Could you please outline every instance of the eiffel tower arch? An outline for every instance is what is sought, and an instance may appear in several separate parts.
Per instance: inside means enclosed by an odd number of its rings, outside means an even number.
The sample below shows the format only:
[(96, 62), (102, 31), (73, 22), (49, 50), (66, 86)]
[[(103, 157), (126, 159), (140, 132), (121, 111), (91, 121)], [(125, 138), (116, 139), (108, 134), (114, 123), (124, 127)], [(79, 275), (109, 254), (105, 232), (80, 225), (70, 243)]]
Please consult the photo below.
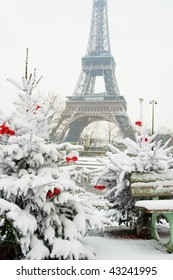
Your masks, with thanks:
[[(66, 107), (63, 113), (62, 113), (58, 128), (59, 134), (59, 141), (77, 142), (84, 128), (93, 122), (100, 120), (106, 120), (115, 123), (119, 128), (123, 137), (129, 137), (134, 138), (134, 130), (127, 113), (127, 105), (124, 97), (120, 95), (115, 75), (115, 61), (111, 53), (108, 24), (107, 0), (93, 0), (92, 14), (88, 44), (86, 54), (82, 59), (82, 69), (72, 96), (67, 97)], [(96, 77), (102, 77), (104, 82), (105, 88), (105, 92), (95, 93)]]

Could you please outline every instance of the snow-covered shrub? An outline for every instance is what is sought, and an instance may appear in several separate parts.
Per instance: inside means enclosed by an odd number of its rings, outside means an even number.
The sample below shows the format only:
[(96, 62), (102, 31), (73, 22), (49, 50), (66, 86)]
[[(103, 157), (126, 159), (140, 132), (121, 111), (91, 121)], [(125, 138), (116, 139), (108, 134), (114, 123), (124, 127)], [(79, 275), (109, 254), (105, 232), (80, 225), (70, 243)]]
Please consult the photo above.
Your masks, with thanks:
[(138, 210), (134, 206), (136, 199), (131, 195), (130, 184), (130, 176), (132, 172), (146, 173), (148, 172), (155, 171), (159, 173), (164, 172), (171, 168), (173, 161), (171, 151), (172, 147), (168, 147), (169, 141), (167, 141), (163, 146), (161, 141), (157, 142), (154, 141), (156, 134), (151, 136), (147, 135), (147, 131), (145, 127), (139, 131), (136, 135), (136, 140), (134, 141), (128, 138), (127, 138), (122, 141), (126, 148), (123, 152), (111, 145), (109, 145), (111, 152), (107, 152), (108, 158), (104, 160), (98, 159), (102, 162), (103, 166), (102, 170), (99, 171), (95, 184), (100, 183), (106, 185), (105, 197), (115, 206), (110, 211), (110, 215), (112, 219), (117, 221), (120, 223), (124, 223), (131, 226), (135, 224), (138, 216)]

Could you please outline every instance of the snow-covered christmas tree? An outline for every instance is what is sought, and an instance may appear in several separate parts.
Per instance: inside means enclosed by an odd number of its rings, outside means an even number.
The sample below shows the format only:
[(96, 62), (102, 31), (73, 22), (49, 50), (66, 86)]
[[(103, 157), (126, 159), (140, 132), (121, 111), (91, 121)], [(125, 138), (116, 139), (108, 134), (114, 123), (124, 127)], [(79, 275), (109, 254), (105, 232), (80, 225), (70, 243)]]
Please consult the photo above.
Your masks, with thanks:
[(157, 134), (149, 136), (147, 132), (147, 128), (142, 126), (141, 122), (137, 122), (138, 129), (135, 135), (135, 141), (128, 138), (124, 139), (122, 142), (126, 147), (125, 151), (121, 151), (115, 147), (111, 145), (109, 145), (111, 152), (108, 152), (108, 159), (104, 160), (98, 159), (102, 162), (103, 166), (102, 170), (98, 171), (98, 176), (96, 180), (95, 184), (100, 184), (106, 186), (105, 192), (105, 196), (114, 206), (112, 210), (110, 210), (110, 214), (113, 220), (119, 221), (119, 224), (124, 223), (129, 226), (133, 226), (136, 225), (137, 218), (139, 218), (139, 213), (135, 207), (134, 207), (136, 199), (131, 195), (130, 184), (130, 176), (132, 172), (141, 173), (145, 173), (153, 171), (160, 173), (165, 172), (172, 167), (173, 161), (171, 151), (172, 147), (168, 147), (169, 141), (162, 145), (162, 141), (156, 142), (154, 140)]
[(80, 194), (85, 191), (76, 184), (75, 178), (76, 176), (75, 171), (69, 163), (69, 154), (71, 161), (76, 161), (78, 156), (77, 147), (68, 143), (56, 144), (47, 142), (48, 137), (46, 109), (44, 102), (39, 98), (33, 92), (39, 81), (36, 80), (36, 70), (33, 75), (22, 77), (22, 83), (20, 84), (10, 80), (20, 91), (16, 103), (16, 111), (8, 117), (3, 117), (2, 123), (0, 127), (0, 135), (2, 144), (0, 154), (0, 238), (1, 244), (7, 244), (15, 248), (16, 258), (31, 259), (91, 259), (95, 256), (93, 249), (89, 248), (82, 242), (82, 238), (90, 228), (95, 227), (103, 230), (104, 224), (108, 220), (96, 214), (93, 206), (91, 202), (81, 198)]

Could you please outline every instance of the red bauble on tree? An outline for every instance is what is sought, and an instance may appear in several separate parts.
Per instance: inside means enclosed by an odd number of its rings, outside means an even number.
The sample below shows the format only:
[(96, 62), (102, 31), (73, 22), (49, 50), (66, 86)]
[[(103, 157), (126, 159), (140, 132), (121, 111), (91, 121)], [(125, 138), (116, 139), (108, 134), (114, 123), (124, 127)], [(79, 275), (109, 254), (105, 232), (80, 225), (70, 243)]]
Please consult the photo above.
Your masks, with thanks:
[(0, 134), (4, 134), (4, 130), (6, 127), (4, 123), (0, 126)]
[(100, 190), (104, 190), (105, 188), (105, 186), (101, 185), (95, 185), (94, 188)]
[(42, 107), (38, 105), (37, 105), (36, 106), (36, 111)]
[(70, 159), (75, 162), (76, 161), (78, 160), (78, 157), (76, 156), (74, 156)]
[(60, 194), (61, 190), (57, 188), (54, 188), (54, 194), (56, 195)]
[(66, 161), (69, 162), (71, 161), (71, 158), (67, 157), (66, 156)]
[(6, 127), (4, 129), (4, 134), (9, 134), (9, 129), (10, 128)]
[(76, 162), (78, 159), (78, 157), (74, 156), (72, 158), (68, 157), (66, 157), (66, 161), (69, 162), (71, 161)]
[(137, 121), (136, 120), (135, 125), (140, 126), (142, 126), (142, 122), (141, 121)]
[(51, 197), (49, 198), (53, 197), (54, 194), (52, 194), (54, 193), (49, 190), (47, 194), (47, 197)]
[(55, 195), (59, 195), (61, 191), (60, 189), (56, 188), (55, 187), (53, 192), (49, 190), (47, 193), (47, 197), (51, 198)]
[(11, 131), (10, 129), (8, 134), (10, 135), (14, 135), (16, 133), (12, 130)]
[(13, 135), (16, 133), (12, 130), (11, 130), (3, 123), (0, 127), (0, 134), (3, 135), (4, 134)]

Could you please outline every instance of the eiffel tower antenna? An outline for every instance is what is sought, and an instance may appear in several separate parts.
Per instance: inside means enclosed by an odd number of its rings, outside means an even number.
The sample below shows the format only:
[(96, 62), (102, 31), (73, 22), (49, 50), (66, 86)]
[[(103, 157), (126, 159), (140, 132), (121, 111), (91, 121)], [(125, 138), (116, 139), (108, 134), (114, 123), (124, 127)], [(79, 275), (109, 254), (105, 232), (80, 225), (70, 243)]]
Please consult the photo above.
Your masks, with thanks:
[[(115, 75), (115, 61), (111, 53), (108, 23), (107, 0), (93, 0), (92, 13), (89, 37), (86, 55), (82, 59), (82, 67), (81, 72), (72, 96), (69, 96), (66, 103), (66, 107), (63, 113), (59, 124), (59, 128), (62, 133), (59, 141), (63, 140), (71, 142), (77, 142), (84, 128), (91, 123), (98, 120), (106, 120), (115, 123), (119, 128), (123, 137), (129, 137), (134, 138), (134, 129), (127, 114), (127, 105), (124, 97), (120, 95)], [(95, 93), (95, 83), (97, 77), (102, 77), (105, 85), (105, 92)]]
[(107, 1), (101, 0), (103, 1), (93, 1), (92, 16), (91, 21), (89, 38), (87, 50), (87, 54), (90, 55), (100, 55), (106, 53), (111, 53), (110, 43), (108, 25), (108, 20), (107, 5)]

